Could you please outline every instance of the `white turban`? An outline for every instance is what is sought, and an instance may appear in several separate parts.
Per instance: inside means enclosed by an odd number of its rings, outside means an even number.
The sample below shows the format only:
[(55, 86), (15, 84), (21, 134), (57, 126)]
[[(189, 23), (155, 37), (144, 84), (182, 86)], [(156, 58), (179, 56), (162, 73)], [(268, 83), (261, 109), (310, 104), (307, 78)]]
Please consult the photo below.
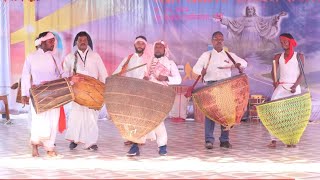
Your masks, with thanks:
[(165, 52), (164, 56), (169, 57), (169, 49), (168, 45), (165, 41), (161, 40), (156, 41), (153, 45), (153, 51), (154, 49), (156, 44), (158, 43), (162, 44), (165, 48)]
[(35, 40), (35, 46), (38, 46), (43, 42), (50, 39), (55, 38), (55, 36), (50, 32), (49, 31), (46, 35), (46, 36), (39, 38)]

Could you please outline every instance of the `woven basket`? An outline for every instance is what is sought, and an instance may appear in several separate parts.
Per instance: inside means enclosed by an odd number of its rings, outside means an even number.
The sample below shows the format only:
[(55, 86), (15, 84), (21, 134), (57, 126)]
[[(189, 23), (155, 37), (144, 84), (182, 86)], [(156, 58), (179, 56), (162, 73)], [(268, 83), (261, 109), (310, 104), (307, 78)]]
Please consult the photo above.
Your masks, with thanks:
[(138, 139), (150, 132), (154, 129), (165, 119), (172, 108), (176, 94), (172, 88), (148, 81), (134, 78), (119, 76), (113, 76), (106, 79), (106, 83), (104, 96), (106, 105), (111, 118), (115, 125), (119, 130), (123, 138), (134, 142), (138, 142)]
[(241, 119), (247, 106), (249, 97), (249, 84), (247, 76), (245, 74), (241, 74), (236, 76), (222, 80), (208, 86), (201, 88), (193, 93), (194, 102), (198, 107), (207, 117), (216, 122), (229, 129), (236, 124), (240, 124)]
[(269, 133), (281, 140), (284, 144), (289, 145), (294, 145), (298, 143), (308, 123), (311, 113), (311, 96), (309, 92), (302, 94), (280, 99), (259, 105), (257, 107), (257, 111), (260, 118), (265, 127), (268, 129)]

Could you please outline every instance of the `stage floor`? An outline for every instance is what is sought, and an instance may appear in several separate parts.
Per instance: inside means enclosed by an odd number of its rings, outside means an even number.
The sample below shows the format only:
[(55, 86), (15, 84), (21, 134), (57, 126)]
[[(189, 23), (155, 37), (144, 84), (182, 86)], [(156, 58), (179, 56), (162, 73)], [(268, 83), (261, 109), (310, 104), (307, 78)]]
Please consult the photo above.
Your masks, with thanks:
[(236, 126), (230, 133), (230, 137), (233, 149), (224, 149), (219, 147), (219, 136), (220, 130), (216, 125), (216, 141), (212, 150), (204, 149), (203, 123), (191, 121), (183, 122), (173, 122), (169, 119), (165, 122), (168, 133), (168, 156), (160, 157), (157, 152), (157, 146), (155, 142), (148, 141), (145, 145), (141, 146), (141, 156), (132, 158), (126, 157), (129, 146), (125, 146), (117, 130), (110, 120), (99, 120), (99, 151), (91, 151), (85, 150), (78, 146), (75, 150), (68, 150), (69, 142), (65, 140), (63, 135), (58, 134), (56, 142), (56, 150), (61, 155), (57, 158), (47, 158), (42, 148), (40, 151), (41, 157), (35, 158), (30, 157), (31, 149), (28, 143), (29, 139), (28, 123), (25, 115), (12, 116), (13, 124), (11, 125), (0, 124), (0, 178), (75, 178), (198, 178), (220, 178), (231, 179), (236, 178), (249, 179), (253, 178), (304, 179), (320, 180), (320, 121), (316, 121), (309, 124), (300, 142), (296, 148), (286, 148), (282, 143), (278, 143), (278, 148), (270, 149), (265, 146), (269, 143), (269, 135), (263, 125), (258, 122), (243, 122), (240, 126)]

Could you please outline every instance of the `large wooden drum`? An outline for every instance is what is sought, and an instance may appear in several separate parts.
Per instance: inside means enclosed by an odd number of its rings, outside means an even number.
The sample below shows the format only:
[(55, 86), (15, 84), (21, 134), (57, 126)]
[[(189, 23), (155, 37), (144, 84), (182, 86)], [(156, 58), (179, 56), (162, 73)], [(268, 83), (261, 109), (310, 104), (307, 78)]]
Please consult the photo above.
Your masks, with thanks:
[(236, 76), (219, 81), (208, 86), (203, 87), (195, 91), (192, 95), (194, 99), (194, 102), (198, 107), (207, 117), (216, 122), (229, 129), (234, 125), (239, 124), (247, 106), (249, 98), (249, 84), (247, 76), (245, 74), (241, 74)]
[(32, 103), (37, 114), (41, 113), (54, 108), (57, 108), (65, 104), (74, 100), (74, 96), (71, 85), (70, 84), (66, 77), (61, 79), (59, 79), (52, 81), (30, 88), (30, 97), (32, 101)]
[(310, 92), (279, 99), (262, 104), (257, 106), (257, 112), (259, 117), (264, 125), (268, 130), (270, 134), (271, 134), (280, 140), (287, 145), (294, 145), (298, 143), (309, 121), (311, 113), (311, 97)]
[(119, 130), (123, 138), (134, 142), (138, 142), (138, 139), (150, 132), (154, 129), (165, 119), (172, 108), (175, 97), (175, 93), (173, 89), (169, 87), (148, 81), (134, 78), (119, 76), (113, 76), (106, 79), (105, 94), (104, 94), (106, 106), (111, 117), (111, 119)]
[(104, 83), (103, 83), (97, 79), (93, 78), (93, 77), (81, 74), (76, 74), (79, 76), (83, 77), (84, 80), (78, 82), (73, 84), (72, 88), (75, 96), (75, 100), (74, 101), (79, 104), (87, 107), (91, 109), (99, 110), (102, 108), (104, 101), (103, 95), (104, 91)]

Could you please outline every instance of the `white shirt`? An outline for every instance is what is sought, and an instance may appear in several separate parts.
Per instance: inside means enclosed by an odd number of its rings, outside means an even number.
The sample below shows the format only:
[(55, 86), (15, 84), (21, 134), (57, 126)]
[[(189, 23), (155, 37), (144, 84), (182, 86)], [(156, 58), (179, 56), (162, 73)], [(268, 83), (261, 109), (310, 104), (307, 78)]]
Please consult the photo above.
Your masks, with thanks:
[[(63, 72), (61, 64), (62, 64), (61, 60), (56, 57), (54, 57), (50, 51), (45, 52), (41, 49), (38, 49), (38, 50), (28, 55), (25, 61), (23, 68), (21, 82), (21, 95), (24, 96), (29, 96), (29, 90), (31, 86), (32, 85), (38, 85), (45, 81), (50, 81), (55, 80), (60, 78), (59, 75), (65, 76), (67, 75)], [(30, 76), (32, 76), (32, 84), (31, 84), (30, 80)], [(55, 58), (56, 64), (55, 66), (54, 60)]]
[[(147, 65), (140, 67), (134, 70), (130, 71), (126, 73), (125, 74), (126, 77), (131, 77), (141, 79), (146, 75), (147, 69)], [(127, 69), (133, 68), (143, 64), (146, 63), (146, 60), (143, 59), (143, 56), (140, 56), (136, 53), (134, 53), (132, 57), (130, 59), (128, 64)], [(115, 74), (119, 73), (122, 69), (123, 66), (126, 62), (128, 58), (129, 57), (125, 57), (114, 72), (113, 74)]]
[[(78, 73), (85, 74), (100, 80), (101, 82), (105, 83), (105, 79), (107, 78), (108, 74), (104, 64), (101, 58), (98, 53), (95, 52), (88, 48), (85, 52), (83, 52), (79, 50), (76, 51), (77, 60), (76, 71)], [(75, 53), (71, 53), (66, 56), (64, 61), (63, 63), (63, 67), (66, 72), (68, 72), (68, 73), (70, 77), (73, 73), (75, 58)]]
[[(196, 63), (193, 68), (193, 72), (199, 75), (201, 74), (202, 69), (207, 67), (207, 63), (208, 65), (206, 75), (204, 76), (204, 80), (207, 81), (216, 81), (227, 78), (231, 77), (231, 68), (233, 64), (233, 63), (228, 57), (225, 51), (223, 49), (221, 52), (217, 52), (214, 48), (212, 51), (209, 51), (205, 52), (201, 55)], [(243, 59), (237, 56), (236, 54), (229, 52), (229, 53), (236, 63), (240, 63), (241, 64), (241, 68), (243, 68), (247, 67), (247, 62)], [(211, 52), (211, 56), (210, 61), (209, 61), (210, 54)]]

